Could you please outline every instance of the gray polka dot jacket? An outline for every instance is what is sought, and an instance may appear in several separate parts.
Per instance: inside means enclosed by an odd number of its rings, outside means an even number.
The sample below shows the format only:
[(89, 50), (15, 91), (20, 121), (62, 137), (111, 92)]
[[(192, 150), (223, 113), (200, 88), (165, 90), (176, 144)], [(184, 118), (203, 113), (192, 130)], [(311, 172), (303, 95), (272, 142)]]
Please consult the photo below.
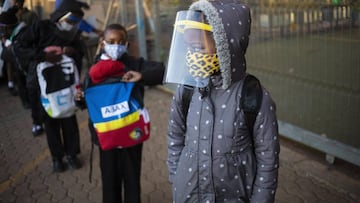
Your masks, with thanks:
[(189, 105), (187, 117), (184, 118), (182, 99), (183, 89), (179, 86), (173, 98), (169, 117), (168, 136), (168, 158), (167, 163), (169, 171), (169, 179), (172, 184), (173, 192), (173, 201), (177, 203), (190, 202), (188, 203), (241, 202), (264, 203), (273, 202), (277, 186), (280, 148), (278, 137), (278, 130), (275, 104), (267, 90), (263, 87), (263, 95), (262, 104), (254, 125), (252, 137), (246, 127), (244, 114), (240, 106), (240, 100), (243, 82), (246, 72), (245, 54), (249, 39), (251, 18), (250, 20), (250, 8), (236, 0), (217, 0), (211, 1), (201, 0), (191, 4), (190, 9), (202, 11), (207, 18), (212, 28), (220, 64), (221, 74), (212, 76), (208, 87), (203, 89), (195, 88)]

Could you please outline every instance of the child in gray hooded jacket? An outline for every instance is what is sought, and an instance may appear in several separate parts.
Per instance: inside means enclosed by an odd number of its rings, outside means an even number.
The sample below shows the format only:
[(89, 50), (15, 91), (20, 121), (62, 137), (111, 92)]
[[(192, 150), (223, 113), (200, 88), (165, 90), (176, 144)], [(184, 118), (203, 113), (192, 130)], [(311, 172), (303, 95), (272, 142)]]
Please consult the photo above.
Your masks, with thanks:
[[(268, 91), (261, 87), (262, 97), (258, 113), (252, 129), (248, 128), (245, 113), (240, 104), (244, 82), (247, 75), (246, 68), (245, 54), (249, 40), (251, 20), (249, 7), (236, 0), (215, 0), (211, 1), (201, 0), (192, 4), (186, 14), (179, 13), (177, 17), (167, 70), (166, 82), (182, 84), (175, 93), (171, 106), (168, 130), (168, 167), (173, 188), (173, 198), (175, 203), (190, 202), (201, 202), (205, 203), (222, 202), (274, 202), (277, 185), (280, 149), (275, 104)], [(186, 114), (184, 110), (184, 86), (193, 86), (193, 91)], [(183, 65), (179, 60), (182, 55), (186, 55)], [(171, 63), (176, 58), (176, 66)]]

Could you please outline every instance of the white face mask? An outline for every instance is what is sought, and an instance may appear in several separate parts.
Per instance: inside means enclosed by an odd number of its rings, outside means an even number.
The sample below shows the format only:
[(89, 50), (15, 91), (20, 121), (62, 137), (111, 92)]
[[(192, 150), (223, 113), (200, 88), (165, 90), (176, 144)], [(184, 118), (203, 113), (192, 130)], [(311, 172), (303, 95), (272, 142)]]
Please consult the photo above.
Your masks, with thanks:
[(64, 31), (71, 31), (73, 30), (75, 26), (66, 22), (67, 21), (62, 21), (58, 22), (57, 26), (59, 30)]
[(104, 41), (105, 47), (104, 45), (104, 50), (109, 57), (113, 60), (115, 60), (120, 59), (123, 54), (127, 52), (127, 45), (113, 44), (108, 44), (105, 42)]

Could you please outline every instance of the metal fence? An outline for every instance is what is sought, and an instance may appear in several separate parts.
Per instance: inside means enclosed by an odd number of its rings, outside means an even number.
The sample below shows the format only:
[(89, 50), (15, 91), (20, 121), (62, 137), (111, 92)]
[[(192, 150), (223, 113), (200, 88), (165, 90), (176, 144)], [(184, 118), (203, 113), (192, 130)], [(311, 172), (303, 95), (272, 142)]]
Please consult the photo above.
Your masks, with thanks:
[(287, 7), (264, 7), (253, 5), (253, 28), (250, 46), (247, 55), (249, 71), (257, 75), (271, 92), (278, 106), (278, 114), (280, 121), (280, 133), (284, 136), (315, 148), (326, 153), (328, 161), (333, 162), (335, 156), (359, 165), (359, 150), (360, 144), (359, 131), (357, 126), (360, 122), (360, 42), (359, 15), (355, 8), (350, 5), (317, 5), (294, 5)]

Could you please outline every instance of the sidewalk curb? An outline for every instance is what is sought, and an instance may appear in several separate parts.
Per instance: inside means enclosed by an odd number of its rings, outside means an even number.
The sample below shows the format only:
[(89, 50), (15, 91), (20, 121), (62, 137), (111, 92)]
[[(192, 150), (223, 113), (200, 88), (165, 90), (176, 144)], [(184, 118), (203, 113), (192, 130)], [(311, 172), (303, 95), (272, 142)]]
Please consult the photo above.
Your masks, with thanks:
[[(360, 182), (344, 174), (339, 172), (335, 169), (330, 169), (326, 163), (324, 158), (324, 163), (311, 159), (305, 155), (296, 152), (285, 146), (281, 144), (280, 159), (281, 163), (282, 161), (282, 166), (290, 169), (296, 171), (297, 175), (307, 178), (310, 177), (314, 182), (315, 180), (318, 184), (322, 184), (329, 188), (331, 188), (343, 194), (352, 198), (356, 201), (360, 202), (359, 190), (360, 188)], [(293, 157), (294, 159), (289, 160)]]

